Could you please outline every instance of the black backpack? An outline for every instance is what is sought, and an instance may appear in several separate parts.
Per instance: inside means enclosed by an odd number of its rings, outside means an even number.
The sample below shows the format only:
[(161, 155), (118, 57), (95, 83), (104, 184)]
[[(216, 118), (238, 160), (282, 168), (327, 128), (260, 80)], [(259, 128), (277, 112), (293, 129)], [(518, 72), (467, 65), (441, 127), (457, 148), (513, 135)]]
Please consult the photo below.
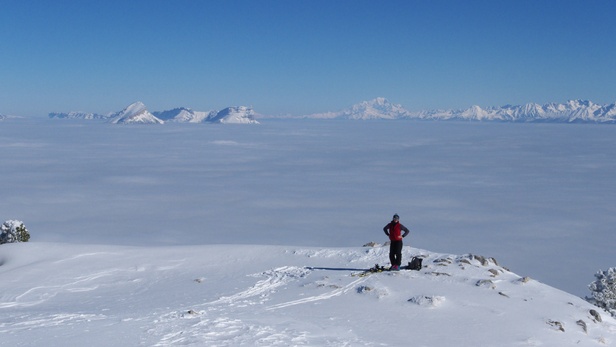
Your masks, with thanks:
[(408, 269), (413, 270), (421, 270), (423, 258), (413, 257), (411, 261), (411, 262), (408, 263)]

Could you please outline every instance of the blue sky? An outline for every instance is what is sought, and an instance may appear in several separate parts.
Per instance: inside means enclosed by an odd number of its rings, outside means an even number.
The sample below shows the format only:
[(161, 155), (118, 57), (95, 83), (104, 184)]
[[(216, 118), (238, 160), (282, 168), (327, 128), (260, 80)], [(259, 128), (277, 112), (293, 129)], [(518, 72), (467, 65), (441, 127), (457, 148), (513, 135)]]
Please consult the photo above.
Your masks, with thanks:
[(257, 112), (274, 115), (290, 114), (297, 115), (339, 110), (361, 101), (383, 96), (411, 110), (514, 104), (560, 102), (570, 99), (587, 99), (603, 105), (616, 102), (616, 27), (613, 20), (616, 2), (604, 0), (578, 1), (439, 1), (342, 1), (232, 1), (115, 1), (57, 1), (0, 0), (0, 114), (45, 115), (50, 112), (81, 111), (103, 113), (120, 110), (134, 101), (143, 101), (152, 112), (182, 106), (204, 111), (239, 105), (253, 106)]

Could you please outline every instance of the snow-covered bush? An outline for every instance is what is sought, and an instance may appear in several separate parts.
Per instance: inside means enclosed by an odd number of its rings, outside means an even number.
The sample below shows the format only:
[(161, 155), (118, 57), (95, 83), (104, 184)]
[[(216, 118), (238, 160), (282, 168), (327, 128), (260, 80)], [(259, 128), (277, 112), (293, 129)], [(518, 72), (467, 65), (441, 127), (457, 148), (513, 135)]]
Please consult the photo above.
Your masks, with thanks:
[(586, 300), (595, 305), (604, 309), (614, 317), (616, 317), (616, 267), (612, 267), (605, 271), (599, 271), (595, 274), (596, 280), (589, 285), (589, 288), (592, 294), (592, 297), (587, 297)]
[(22, 221), (14, 220), (6, 220), (0, 227), (0, 244), (8, 243), (21, 242), (26, 242), (30, 239), (30, 235), (28, 231), (24, 225)]

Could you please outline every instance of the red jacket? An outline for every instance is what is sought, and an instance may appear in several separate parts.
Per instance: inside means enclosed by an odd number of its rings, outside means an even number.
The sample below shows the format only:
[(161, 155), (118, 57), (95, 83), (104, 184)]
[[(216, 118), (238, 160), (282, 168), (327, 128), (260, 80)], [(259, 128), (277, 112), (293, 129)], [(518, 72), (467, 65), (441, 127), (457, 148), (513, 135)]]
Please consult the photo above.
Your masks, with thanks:
[[(386, 225), (383, 229), (386, 235), (388, 235), (390, 240), (393, 241), (400, 241), (405, 237), (408, 235), (409, 231), (405, 226), (400, 223), (396, 221), (392, 221)], [(404, 234), (400, 233), (404, 230)]]

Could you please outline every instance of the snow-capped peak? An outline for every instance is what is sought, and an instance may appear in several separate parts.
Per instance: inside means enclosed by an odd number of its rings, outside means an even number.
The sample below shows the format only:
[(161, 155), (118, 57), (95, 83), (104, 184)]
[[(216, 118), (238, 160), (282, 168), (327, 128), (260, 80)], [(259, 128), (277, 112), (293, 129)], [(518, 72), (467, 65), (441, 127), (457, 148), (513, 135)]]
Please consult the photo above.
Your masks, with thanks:
[(126, 107), (122, 112), (126, 114), (137, 114), (145, 112), (147, 112), (147, 109), (144, 103), (138, 101)]
[(134, 123), (143, 124), (164, 124), (164, 121), (156, 117), (148, 111), (146, 107), (143, 103), (138, 101), (128, 106), (123, 110), (113, 115), (111, 119), (110, 123), (117, 124), (130, 124)]
[(254, 112), (251, 107), (241, 106), (235, 107), (229, 107), (219, 112), (213, 117), (208, 120), (211, 122), (217, 123), (236, 124), (258, 124), (259, 122), (254, 119)]
[(348, 109), (337, 112), (330, 112), (310, 115), (306, 118), (338, 118), (358, 120), (387, 119), (407, 118), (408, 111), (398, 104), (393, 104), (383, 97), (378, 97), (368, 101), (367, 100), (352, 106)]

